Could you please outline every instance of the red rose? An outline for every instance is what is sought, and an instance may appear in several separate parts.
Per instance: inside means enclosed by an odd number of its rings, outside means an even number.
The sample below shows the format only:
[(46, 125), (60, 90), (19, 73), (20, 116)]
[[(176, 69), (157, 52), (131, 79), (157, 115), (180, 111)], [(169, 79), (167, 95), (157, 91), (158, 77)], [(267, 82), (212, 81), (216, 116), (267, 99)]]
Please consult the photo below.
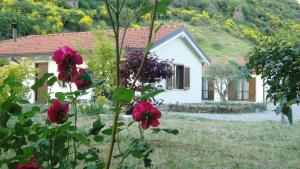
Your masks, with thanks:
[(34, 161), (38, 160), (34, 157), (31, 157), (29, 162), (25, 164), (21, 164), (17, 165), (17, 168), (15, 169), (39, 169), (40, 168), (40, 164), (39, 164), (36, 162)]
[(76, 66), (83, 63), (83, 60), (81, 56), (75, 51), (71, 48), (67, 46), (63, 46), (65, 47), (60, 48), (56, 51), (52, 57), (52, 60), (54, 60), (58, 66), (58, 70), (59, 74), (58, 75), (58, 79), (67, 82), (72, 82), (78, 77), (79, 73)]
[(78, 65), (83, 63), (83, 59), (82, 58), (76, 51), (71, 48), (67, 46), (63, 46), (65, 47), (60, 48), (56, 51), (55, 52), (53, 56), (52, 55), (52, 60), (53, 60), (59, 65), (64, 64), (68, 65), (72, 64), (76, 65), (77, 63)]
[(89, 89), (92, 85), (93, 81), (92, 83), (91, 73), (86, 69), (80, 69), (79, 71), (79, 75), (77, 79), (76, 78), (75, 83), (76, 85), (78, 90), (87, 89)]
[(133, 111), (132, 116), (135, 121), (137, 121), (141, 122), (141, 126), (143, 129), (147, 129), (151, 126), (156, 127), (160, 124), (158, 120), (161, 116), (161, 112), (156, 109), (152, 104), (146, 101), (145, 101), (138, 103), (135, 107)]
[(66, 82), (74, 82), (77, 77), (78, 79), (79, 73), (77, 69), (76, 65), (58, 65), (58, 79)]
[(68, 111), (69, 109), (69, 103), (63, 104), (58, 100), (54, 100), (54, 101), (48, 110), (48, 120), (52, 123), (62, 124), (63, 123), (67, 120)]

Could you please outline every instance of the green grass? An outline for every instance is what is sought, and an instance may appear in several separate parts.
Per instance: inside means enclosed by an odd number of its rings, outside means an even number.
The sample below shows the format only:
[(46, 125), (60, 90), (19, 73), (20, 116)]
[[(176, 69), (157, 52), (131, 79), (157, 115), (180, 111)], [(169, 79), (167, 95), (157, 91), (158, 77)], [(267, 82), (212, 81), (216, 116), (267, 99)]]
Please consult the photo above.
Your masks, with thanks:
[[(290, 127), (286, 124), (275, 122), (237, 122), (219, 121), (199, 120), (188, 118), (173, 118), (166, 116), (161, 121), (161, 128), (175, 128), (179, 130), (180, 134), (176, 136), (163, 133), (155, 134), (151, 134), (151, 130), (146, 132), (146, 138), (155, 148), (155, 152), (151, 155), (155, 169), (193, 169), (206, 168), (210, 169), (227, 168), (232, 169), (236, 168), (266, 169), (295, 169), (300, 167), (300, 124), (297, 123)], [(130, 133), (133, 136), (138, 135), (138, 131), (131, 126)], [(85, 116), (84, 117), (84, 123), (82, 127), (86, 129), (89, 125)], [(103, 156), (107, 149), (102, 148)], [(138, 161), (128, 160), (133, 164)], [(142, 164), (138, 164), (138, 168), (142, 168)], [(114, 159), (113, 164), (118, 163)]]

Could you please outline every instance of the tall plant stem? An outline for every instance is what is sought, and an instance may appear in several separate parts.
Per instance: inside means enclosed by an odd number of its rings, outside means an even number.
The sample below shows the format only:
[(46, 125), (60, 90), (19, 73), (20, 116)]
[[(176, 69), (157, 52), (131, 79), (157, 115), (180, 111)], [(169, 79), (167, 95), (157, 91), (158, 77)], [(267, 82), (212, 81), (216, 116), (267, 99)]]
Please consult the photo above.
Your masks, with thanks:
[[(72, 105), (75, 117), (75, 122), (74, 120), (75, 128), (76, 130), (77, 128), (77, 121), (78, 115), (77, 108), (77, 104), (73, 94), (71, 83), (69, 83), (69, 89), (72, 94)], [(77, 151), (76, 142), (74, 138), (73, 142), (74, 154), (74, 160), (76, 164), (77, 161)]]
[[(105, 0), (107, 10), (110, 17), (111, 22), (115, 36), (116, 54), (116, 67), (117, 79), (116, 86), (119, 87), (120, 85), (120, 56), (121, 54), (120, 45), (120, 14), (124, 5), (125, 0), (121, 1), (124, 3), (120, 4), (120, 0), (117, 0), (116, 5), (117, 9), (114, 9), (108, 1), (109, 0)], [(112, 132), (112, 137), (110, 142), (109, 153), (107, 157), (105, 165), (105, 169), (109, 169), (110, 167), (115, 141), (117, 130), (117, 125), (119, 114), (120, 113), (116, 112), (115, 111), (113, 119)], [(158, 0), (154, 0), (154, 7), (152, 13), (152, 17), (150, 26), (150, 30), (148, 39), (148, 43), (144, 58), (143, 57), (142, 63), (139, 68), (138, 75), (135, 77), (134, 84), (142, 70), (146, 58), (149, 51), (149, 46), (150, 46), (153, 34), (154, 25), (154, 21), (156, 17), (156, 12), (158, 4)], [(123, 105), (116, 105), (116, 108), (119, 108)], [(115, 18), (113, 18), (112, 13), (116, 14), (115, 15)], [(114, 20), (116, 21), (114, 24)]]
[(151, 21), (150, 23), (149, 34), (146, 48), (143, 59), (142, 60), (141, 64), (135, 77), (132, 84), (131, 84), (130, 88), (133, 88), (134, 87), (137, 80), (141, 73), (143, 68), (148, 55), (148, 53), (149, 53), (153, 35), (154, 27), (154, 22), (156, 18), (156, 13), (158, 4), (158, 0), (154, 0), (154, 6), (152, 12)]
[[(113, 7), (112, 7), (108, 1), (109, 0), (106, 0), (106, 7), (108, 11), (113, 28), (115, 37), (115, 42), (116, 48), (115, 53), (116, 51), (116, 71), (117, 77), (116, 86), (118, 87), (120, 84), (120, 42), (119, 44), (120, 37), (119, 39), (120, 33), (120, 14), (122, 10), (122, 8), (124, 4), (124, 0), (120, 9), (120, 0), (117, 0), (116, 4), (117, 8), (115, 11)], [(116, 132), (117, 125), (119, 114), (120, 113), (116, 112), (114, 114), (113, 120), (112, 133), (112, 137), (110, 143), (110, 145), (108, 155), (106, 160), (105, 169), (109, 169), (110, 168), (111, 160), (115, 142)], [(112, 15), (111, 10), (114, 12), (115, 16), (116, 23), (114, 23), (114, 20)], [(119, 105), (116, 105), (116, 107), (119, 107)]]

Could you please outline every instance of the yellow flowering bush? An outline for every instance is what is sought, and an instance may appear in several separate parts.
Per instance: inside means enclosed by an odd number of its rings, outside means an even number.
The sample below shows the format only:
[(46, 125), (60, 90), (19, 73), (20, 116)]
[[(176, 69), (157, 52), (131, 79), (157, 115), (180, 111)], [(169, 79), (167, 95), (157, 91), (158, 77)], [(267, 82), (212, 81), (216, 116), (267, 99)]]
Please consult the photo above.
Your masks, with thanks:
[[(31, 62), (27, 60), (23, 60), (18, 64), (14, 63), (2, 66), (1, 68), (0, 66), (0, 86), (4, 84), (4, 80), (10, 75), (16, 78), (16, 80), (20, 82), (24, 82), (26, 80), (34, 80), (35, 76), (36, 70)], [(29, 92), (31, 87), (23, 85), (25, 86), (16, 87), (12, 89), (10, 87), (6, 86), (3, 88), (5, 88), (0, 94), (0, 103), (5, 99), (10, 92), (12, 90), (20, 96), (22, 96)]]

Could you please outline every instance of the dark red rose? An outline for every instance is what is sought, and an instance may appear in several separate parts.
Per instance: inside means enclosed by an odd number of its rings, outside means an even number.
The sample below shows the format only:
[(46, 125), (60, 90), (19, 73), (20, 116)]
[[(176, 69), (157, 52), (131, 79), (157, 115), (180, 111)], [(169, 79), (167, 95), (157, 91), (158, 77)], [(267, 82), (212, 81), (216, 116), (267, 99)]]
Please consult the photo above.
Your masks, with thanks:
[(143, 129), (147, 129), (151, 126), (156, 127), (160, 124), (158, 120), (161, 116), (161, 112), (156, 109), (152, 104), (146, 101), (145, 101), (138, 103), (134, 108), (132, 115), (133, 119), (136, 121), (137, 121), (141, 122), (141, 126)]
[(92, 85), (93, 84), (91, 74), (89, 71), (90, 70), (84, 69), (80, 69), (79, 71), (79, 75), (77, 79), (74, 81), (76, 85), (78, 90), (87, 89), (89, 89)]
[(58, 75), (58, 79), (67, 82), (74, 82), (74, 80), (78, 77), (79, 73), (76, 66), (83, 63), (83, 59), (82, 58), (76, 51), (71, 48), (67, 46), (63, 46), (65, 47), (60, 48), (56, 51), (52, 57), (52, 60), (54, 60), (58, 66), (58, 70), (59, 74)]
[(59, 65), (65, 64), (66, 65), (71, 65), (69, 64), (76, 65), (76, 64), (78, 65), (83, 63), (82, 55), (81, 57), (76, 51), (71, 48), (67, 46), (63, 46), (65, 47), (60, 48), (56, 51), (55, 52), (53, 56), (52, 55), (52, 60), (53, 60)]
[(36, 162), (37, 159), (35, 157), (31, 157), (29, 162), (25, 164), (21, 164), (17, 165), (17, 168), (15, 169), (39, 169), (41, 167), (39, 163)]
[(76, 65), (58, 65), (58, 79), (66, 82), (73, 82), (78, 78), (79, 74), (78, 70), (77, 69)]
[(52, 123), (62, 124), (63, 123), (67, 120), (67, 117), (69, 109), (69, 103), (63, 104), (58, 100), (54, 100), (54, 101), (48, 110), (48, 120)]

